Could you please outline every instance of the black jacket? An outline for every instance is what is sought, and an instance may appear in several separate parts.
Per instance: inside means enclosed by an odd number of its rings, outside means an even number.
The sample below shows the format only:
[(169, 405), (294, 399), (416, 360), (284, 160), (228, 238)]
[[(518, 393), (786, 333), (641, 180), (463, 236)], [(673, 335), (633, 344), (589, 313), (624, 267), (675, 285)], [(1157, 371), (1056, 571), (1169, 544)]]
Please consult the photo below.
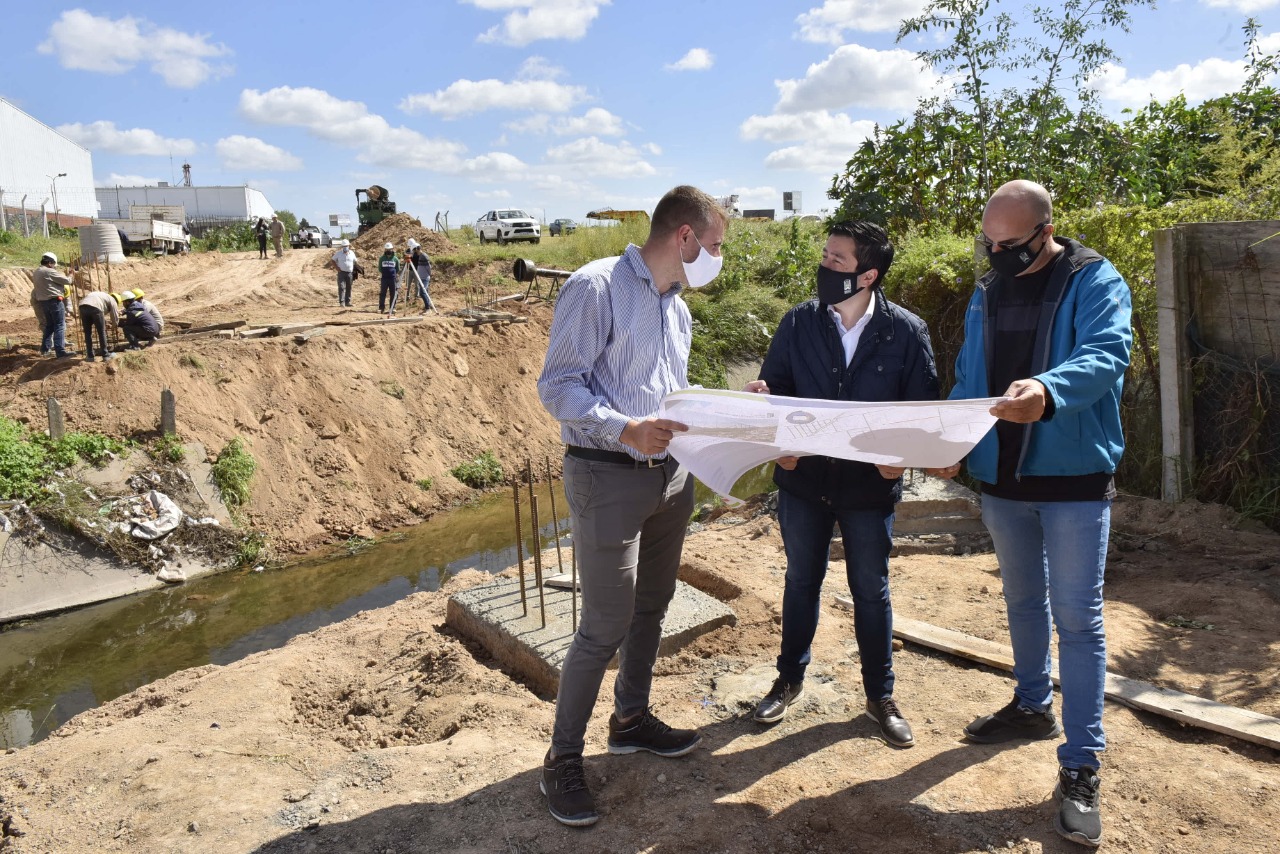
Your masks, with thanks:
[[(758, 376), (767, 382), (770, 394), (817, 399), (880, 402), (939, 399), (939, 384), (927, 327), (919, 317), (888, 300), (879, 288), (874, 289), (875, 311), (863, 332), (851, 361), (846, 366), (840, 335), (826, 305), (810, 300), (791, 309), (782, 319)], [(799, 497), (822, 502), (837, 510), (889, 508), (901, 498), (901, 479), (885, 480), (873, 464), (821, 456), (802, 457), (793, 472), (776, 467), (774, 479), (778, 486)]]

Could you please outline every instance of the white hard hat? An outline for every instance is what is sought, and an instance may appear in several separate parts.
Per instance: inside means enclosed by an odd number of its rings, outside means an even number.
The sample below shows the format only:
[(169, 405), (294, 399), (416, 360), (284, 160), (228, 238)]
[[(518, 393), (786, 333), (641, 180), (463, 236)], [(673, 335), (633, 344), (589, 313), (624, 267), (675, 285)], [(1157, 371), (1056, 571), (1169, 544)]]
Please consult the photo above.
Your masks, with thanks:
[(409, 238), (407, 241), (407, 245), (409, 249), (419, 248), (420, 244), (413, 238)]
[(384, 249), (391, 250), (395, 249), (393, 243), (389, 242), (388, 242), (384, 245)]
[(41, 261), (43, 262), (47, 260), (57, 264), (58, 260), (56, 255), (52, 252), (47, 252), (42, 255)]
[(121, 298), (126, 301), (130, 301), (134, 300), (138, 298), (136, 294), (131, 290), (126, 290), (120, 294)]

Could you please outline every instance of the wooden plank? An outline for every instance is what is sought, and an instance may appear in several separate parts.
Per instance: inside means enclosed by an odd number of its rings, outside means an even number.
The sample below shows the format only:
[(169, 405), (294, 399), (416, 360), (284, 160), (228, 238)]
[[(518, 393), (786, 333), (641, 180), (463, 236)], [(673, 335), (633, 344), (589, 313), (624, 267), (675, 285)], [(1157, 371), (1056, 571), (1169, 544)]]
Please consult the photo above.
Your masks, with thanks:
[(210, 330), (204, 332), (192, 333), (170, 336), (162, 336), (153, 342), (154, 345), (178, 343), (197, 339), (201, 339), (215, 337), (233, 337), (236, 333), (232, 330)]
[[(1280, 750), (1280, 719), (1132, 679), (1107, 671), (1104, 693), (1108, 699), (1188, 724)], [(1009, 671), (1013, 669), (1012, 649), (1007, 646), (894, 614), (894, 635), (902, 639)], [(1051, 676), (1055, 684), (1060, 684), (1056, 663)]]
[(270, 335), (270, 327), (262, 327), (249, 329), (239, 331), (239, 337), (243, 339), (250, 339), (266, 337)]
[(412, 317), (403, 317), (383, 318), (375, 320), (371, 320), (355, 321), (348, 324), (349, 326), (358, 327), (376, 325), (383, 325), (407, 323), (419, 323), (422, 319), (421, 315)]
[(234, 321), (193, 328), (185, 330), (177, 334), (185, 337), (201, 333), (222, 330), (232, 330), (249, 325), (247, 320)]
[(300, 323), (302, 324), (280, 325), (273, 325), (269, 327), (269, 336), (276, 337), (303, 332), (315, 328), (318, 324), (308, 323)]
[(301, 344), (305, 343), (312, 338), (325, 333), (325, 327), (316, 327), (304, 332), (293, 336), (293, 339), (296, 344)]

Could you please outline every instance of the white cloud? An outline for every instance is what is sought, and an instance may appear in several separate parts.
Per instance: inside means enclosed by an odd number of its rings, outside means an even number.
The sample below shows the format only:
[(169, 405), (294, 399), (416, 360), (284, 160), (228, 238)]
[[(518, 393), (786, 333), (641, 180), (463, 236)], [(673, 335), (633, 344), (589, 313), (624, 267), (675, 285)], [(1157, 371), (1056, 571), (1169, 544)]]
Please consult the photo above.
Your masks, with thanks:
[(233, 135), (218, 140), (214, 147), (224, 169), (234, 171), (297, 171), (304, 167), (301, 159), (283, 149), (257, 138), (240, 135)]
[(919, 15), (927, 5), (927, 0), (826, 0), (821, 7), (814, 8), (798, 16), (796, 20), (799, 27), (798, 38), (810, 42), (837, 45), (845, 44), (845, 31), (878, 32), (892, 32), (898, 29), (903, 19)]
[(853, 44), (839, 47), (825, 61), (810, 66), (804, 79), (775, 81), (780, 95), (775, 111), (785, 113), (844, 108), (852, 106), (906, 112), (913, 108), (921, 96), (927, 95), (937, 87), (939, 79), (933, 72), (922, 65), (914, 52), (898, 49), (880, 51)]
[(1245, 61), (1211, 58), (1202, 61), (1193, 66), (1183, 63), (1171, 69), (1157, 71), (1146, 77), (1129, 77), (1127, 69), (1108, 62), (1090, 82), (1104, 100), (1115, 102), (1122, 106), (1137, 107), (1145, 105), (1153, 99), (1165, 101), (1182, 93), (1191, 104), (1236, 91), (1241, 88), (1247, 76)]
[(425, 169), (443, 172), (456, 172), (463, 169), (465, 146), (449, 140), (433, 139), (403, 126), (393, 127), (381, 116), (369, 112), (364, 103), (339, 99), (322, 90), (306, 87), (279, 87), (263, 92), (252, 89), (242, 90), (239, 110), (246, 119), (265, 125), (302, 127), (315, 137), (360, 151), (356, 159), (376, 166)]
[(559, 136), (624, 136), (626, 132), (622, 120), (617, 116), (602, 108), (592, 108), (580, 117), (562, 117), (554, 119), (546, 114), (541, 114), (505, 124), (504, 127), (514, 132), (522, 134), (544, 135), (550, 133)]
[(475, 81), (462, 79), (432, 94), (413, 94), (402, 100), (399, 108), (410, 113), (426, 111), (448, 119), (495, 109), (561, 113), (587, 98), (585, 87), (564, 85), (548, 80), (524, 80), (509, 82), (492, 79)]
[(1245, 15), (1251, 15), (1280, 5), (1280, 0), (1205, 0), (1205, 4), (1211, 8), (1223, 8), (1235, 11)]
[(481, 10), (507, 12), (502, 23), (493, 27), (478, 37), (481, 43), (498, 43), (520, 47), (539, 40), (550, 39), (578, 40), (584, 37), (590, 26), (598, 16), (601, 7), (610, 5), (611, 0), (465, 0)]
[(476, 191), (474, 194), (476, 198), (486, 200), (495, 200), (504, 201), (513, 197), (509, 190), (498, 189), (490, 191)]
[(528, 58), (523, 62), (516, 75), (517, 80), (556, 80), (568, 74), (562, 67), (554, 65), (551, 61), (544, 57), (535, 55)]
[(1280, 32), (1259, 36), (1257, 44), (1259, 49), (1265, 53), (1271, 53), (1280, 52)]
[(95, 182), (97, 187), (113, 187), (156, 186), (163, 179), (156, 177), (148, 177), (137, 175), (110, 173), (106, 179)]
[(166, 138), (149, 129), (137, 128), (125, 130), (117, 129), (113, 121), (97, 121), (89, 124), (75, 123), (58, 126), (56, 131), (96, 153), (153, 156), (188, 156), (196, 152), (197, 146), (194, 140)]
[(604, 142), (593, 136), (573, 141), (564, 145), (547, 149), (546, 158), (550, 164), (571, 168), (578, 175), (610, 176), (615, 178), (638, 177), (655, 175), (657, 171), (653, 166), (643, 159), (639, 150), (625, 142), (614, 144)]
[(176, 88), (193, 88), (209, 79), (224, 76), (232, 71), (232, 66), (209, 62), (233, 52), (222, 43), (210, 43), (208, 34), (192, 34), (156, 25), (147, 20), (127, 16), (117, 19), (96, 16), (83, 9), (65, 11), (50, 27), (48, 39), (37, 47), (40, 53), (55, 55), (64, 68), (114, 74), (124, 73), (140, 64), (146, 64), (170, 86)]
[(667, 70), (678, 71), (698, 71), (710, 69), (714, 63), (714, 55), (704, 48), (691, 48), (679, 61), (664, 66)]
[(644, 151), (655, 156), (660, 156), (663, 150), (657, 143), (646, 143), (640, 146), (642, 151)]
[(871, 121), (853, 121), (846, 114), (814, 111), (808, 113), (749, 117), (740, 127), (741, 138), (748, 140), (762, 140), (775, 143), (798, 142), (802, 144), (783, 147), (770, 152), (765, 159), (765, 165), (769, 168), (801, 171), (829, 175), (842, 170), (859, 145), (874, 134), (875, 123)]

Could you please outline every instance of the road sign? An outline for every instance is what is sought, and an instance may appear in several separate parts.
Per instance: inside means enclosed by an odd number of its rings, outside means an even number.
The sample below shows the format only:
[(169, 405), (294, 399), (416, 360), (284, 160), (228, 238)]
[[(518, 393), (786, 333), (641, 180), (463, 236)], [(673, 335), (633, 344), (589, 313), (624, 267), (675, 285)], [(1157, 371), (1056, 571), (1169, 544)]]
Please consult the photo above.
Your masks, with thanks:
[(351, 220), (349, 214), (329, 214), (329, 225), (334, 227), (349, 228), (351, 224)]

